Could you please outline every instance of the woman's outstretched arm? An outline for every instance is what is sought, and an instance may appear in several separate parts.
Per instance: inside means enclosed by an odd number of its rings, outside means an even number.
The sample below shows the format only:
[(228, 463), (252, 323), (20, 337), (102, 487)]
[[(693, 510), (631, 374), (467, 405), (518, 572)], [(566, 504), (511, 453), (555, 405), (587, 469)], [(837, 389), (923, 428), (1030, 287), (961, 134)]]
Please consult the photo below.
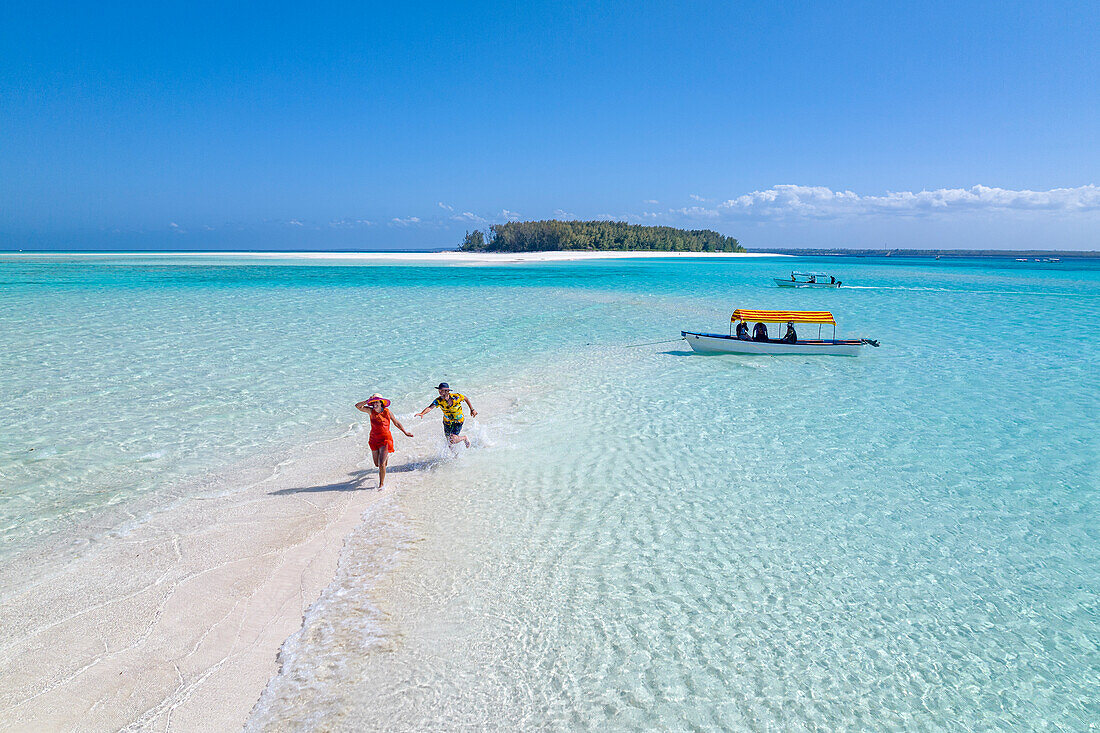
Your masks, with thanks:
[(408, 432), (387, 407), (386, 411), (385, 411), (391, 422), (407, 436), (411, 438), (414, 437), (412, 433)]

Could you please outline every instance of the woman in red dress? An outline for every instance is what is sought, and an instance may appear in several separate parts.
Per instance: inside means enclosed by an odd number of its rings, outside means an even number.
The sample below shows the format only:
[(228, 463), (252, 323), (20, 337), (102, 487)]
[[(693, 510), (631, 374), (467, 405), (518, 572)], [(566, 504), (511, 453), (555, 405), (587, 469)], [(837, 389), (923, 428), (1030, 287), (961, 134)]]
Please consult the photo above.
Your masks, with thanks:
[(413, 434), (407, 431), (389, 410), (390, 400), (385, 399), (376, 393), (367, 399), (355, 405), (356, 409), (369, 414), (371, 426), (369, 437), (369, 446), (372, 452), (374, 464), (379, 469), (379, 478), (378, 489), (383, 489), (388, 457), (394, 450), (393, 438), (390, 429), (391, 422), (407, 436), (412, 438)]

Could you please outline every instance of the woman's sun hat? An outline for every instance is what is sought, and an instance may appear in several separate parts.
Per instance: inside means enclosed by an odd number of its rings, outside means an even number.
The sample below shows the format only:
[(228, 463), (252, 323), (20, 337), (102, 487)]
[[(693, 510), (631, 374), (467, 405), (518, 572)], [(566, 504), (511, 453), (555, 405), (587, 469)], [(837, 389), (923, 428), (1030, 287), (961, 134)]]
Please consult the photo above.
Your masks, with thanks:
[(375, 393), (368, 398), (365, 402), (368, 406), (369, 405), (374, 402), (381, 402), (383, 405), (383, 407), (388, 407), (391, 403), (391, 401), (382, 397), (379, 393)]

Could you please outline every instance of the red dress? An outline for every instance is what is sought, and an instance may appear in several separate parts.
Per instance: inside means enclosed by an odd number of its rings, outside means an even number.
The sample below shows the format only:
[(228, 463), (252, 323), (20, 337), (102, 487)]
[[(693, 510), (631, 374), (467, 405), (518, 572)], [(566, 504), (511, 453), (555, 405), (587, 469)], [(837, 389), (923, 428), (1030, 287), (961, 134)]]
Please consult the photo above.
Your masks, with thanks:
[(394, 452), (394, 445), (392, 435), (390, 429), (390, 417), (388, 409), (379, 413), (372, 410), (369, 414), (371, 426), (369, 437), (369, 446), (372, 451), (385, 446), (390, 453)]

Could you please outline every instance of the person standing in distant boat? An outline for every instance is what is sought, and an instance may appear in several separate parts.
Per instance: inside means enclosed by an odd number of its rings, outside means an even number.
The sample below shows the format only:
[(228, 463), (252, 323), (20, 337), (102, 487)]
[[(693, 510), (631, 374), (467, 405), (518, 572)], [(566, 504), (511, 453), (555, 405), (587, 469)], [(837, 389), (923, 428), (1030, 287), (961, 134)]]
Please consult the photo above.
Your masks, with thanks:
[(355, 405), (356, 409), (369, 414), (371, 427), (368, 441), (374, 463), (379, 472), (378, 490), (383, 489), (389, 454), (394, 451), (393, 438), (389, 427), (391, 422), (408, 437), (413, 438), (413, 434), (406, 430), (389, 410), (390, 400), (382, 398), (380, 394), (376, 393), (367, 399)]
[(463, 441), (468, 448), (470, 444), (468, 438), (460, 435), (464, 420), (462, 404), (464, 401), (469, 408), (471, 417), (476, 417), (478, 413), (465, 395), (451, 391), (448, 383), (444, 382), (439, 384), (437, 388), (439, 395), (429, 406), (415, 416), (422, 417), (438, 406), (443, 414), (443, 422), (444, 434), (452, 445)]

